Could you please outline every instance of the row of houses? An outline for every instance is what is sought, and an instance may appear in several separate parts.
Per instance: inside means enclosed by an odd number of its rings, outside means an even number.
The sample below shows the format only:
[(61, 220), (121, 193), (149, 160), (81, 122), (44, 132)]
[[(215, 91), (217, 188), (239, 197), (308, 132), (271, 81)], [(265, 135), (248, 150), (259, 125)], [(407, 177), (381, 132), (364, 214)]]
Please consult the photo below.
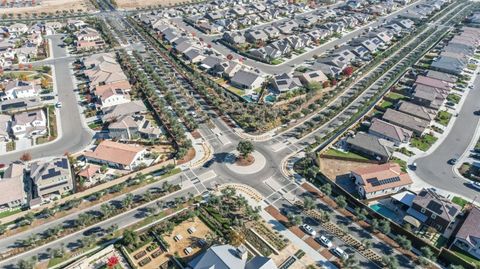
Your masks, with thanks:
[[(446, 101), (448, 95), (455, 85), (459, 77), (452, 74), (438, 71), (432, 66), (432, 70), (424, 70), (417, 75), (411, 88), (407, 90), (408, 98), (397, 103), (394, 108), (388, 108), (381, 118), (374, 118), (369, 124), (368, 133), (358, 133), (354, 136), (347, 139), (347, 142), (351, 150), (363, 153), (374, 159), (383, 162), (387, 162), (390, 158), (395, 148), (408, 143), (412, 137), (422, 137), (436, 118), (439, 111)], [(480, 35), (477, 35), (470, 40), (476, 48), (480, 43)], [(457, 36), (464, 36), (466, 30), (468, 34), (472, 30), (462, 28), (462, 32), (451, 40), (458, 40)]]
[(72, 191), (73, 191), (73, 184), (72, 175), (68, 159), (65, 156), (47, 161), (37, 161), (26, 164), (16, 162), (11, 164), (6, 168), (0, 181), (0, 189), (7, 190), (0, 198), (0, 210), (7, 210), (27, 206), (33, 208), (41, 204), (52, 200)]
[(435, 59), (431, 65), (432, 69), (454, 75), (461, 75), (467, 67), (470, 62), (471, 57), (473, 57), (475, 51), (479, 44), (478, 36), (480, 32), (480, 29), (476, 28), (468, 27), (462, 27), (461, 33), (457, 35), (449, 41), (447, 46), (444, 47), (436, 60)]
[(142, 101), (138, 100), (132, 100), (130, 93), (132, 87), (122, 69), (112, 54), (106, 53), (92, 55), (83, 59), (83, 65), (85, 69), (83, 72), (88, 86), (89, 92), (92, 96), (91, 101), (96, 110), (101, 111), (103, 115), (102, 120), (108, 124), (109, 137), (114, 139), (129, 140), (142, 137), (148, 139), (152, 139), (159, 138), (162, 133), (153, 120), (146, 118), (147, 111)]
[(35, 24), (28, 26), (22, 23), (15, 23), (8, 26), (0, 27), (0, 69), (11, 69), (13, 64), (25, 64), (31, 62), (33, 59), (47, 56), (46, 45), (46, 41), (43, 37), (44, 34), (53, 34), (58, 28), (57, 23), (49, 22), (50, 23)]

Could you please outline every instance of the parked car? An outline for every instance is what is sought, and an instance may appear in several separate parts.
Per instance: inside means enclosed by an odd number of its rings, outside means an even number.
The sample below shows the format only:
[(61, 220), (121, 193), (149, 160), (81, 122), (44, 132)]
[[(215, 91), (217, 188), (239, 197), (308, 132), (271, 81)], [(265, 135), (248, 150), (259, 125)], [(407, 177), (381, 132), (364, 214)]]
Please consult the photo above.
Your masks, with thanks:
[(478, 111), (474, 111), (474, 115), (475, 115), (479, 116), (480, 114), (480, 110), (476, 110)]
[(334, 247), (336, 248), (331, 249), (331, 252), (338, 257), (344, 259), (348, 259), (349, 256), (348, 255), (344, 250), (339, 247)]
[(312, 236), (315, 236), (316, 235), (316, 231), (314, 230), (313, 229), (313, 228), (306, 224), (302, 224), (304, 225), (301, 225), (302, 230), (303, 230), (308, 234)]
[(470, 185), (474, 188), (478, 190), (480, 190), (480, 182), (472, 182), (474, 181), (470, 182)]
[(55, 107), (60, 108), (62, 107), (62, 103), (61, 102), (57, 102), (55, 105)]
[(206, 168), (210, 167), (214, 162), (215, 161), (213, 158), (209, 160), (203, 164), (203, 167)]
[(450, 159), (446, 162), (451, 165), (455, 165), (457, 163), (457, 159), (455, 158), (451, 158), (453, 159)]
[(480, 160), (480, 154), (477, 154), (473, 153), (475, 154), (470, 154), (470, 157), (477, 160)]
[(331, 248), (333, 246), (332, 241), (325, 237), (326, 236), (321, 235), (320, 237), (315, 238), (317, 242), (318, 241), (321, 244), (328, 248)]

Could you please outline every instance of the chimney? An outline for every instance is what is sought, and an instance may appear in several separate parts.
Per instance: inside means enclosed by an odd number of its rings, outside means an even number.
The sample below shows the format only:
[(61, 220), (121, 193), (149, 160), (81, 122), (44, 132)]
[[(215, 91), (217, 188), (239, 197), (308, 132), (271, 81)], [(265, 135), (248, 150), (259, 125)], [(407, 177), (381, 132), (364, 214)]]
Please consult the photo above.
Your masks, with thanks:
[(239, 258), (243, 260), (247, 260), (248, 256), (248, 253), (246, 248), (242, 243), (241, 245), (237, 247), (237, 254)]

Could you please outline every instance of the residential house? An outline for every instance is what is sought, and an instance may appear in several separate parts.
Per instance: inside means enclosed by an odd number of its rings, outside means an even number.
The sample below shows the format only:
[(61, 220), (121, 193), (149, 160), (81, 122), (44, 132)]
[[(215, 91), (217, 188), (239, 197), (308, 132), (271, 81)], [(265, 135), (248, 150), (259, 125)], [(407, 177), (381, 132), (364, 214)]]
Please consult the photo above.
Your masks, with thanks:
[(183, 55), (186, 60), (191, 63), (198, 63), (205, 59), (206, 57), (206, 56), (202, 54), (200, 50), (194, 49), (189, 49), (191, 50), (187, 50)]
[(125, 115), (140, 114), (146, 113), (147, 109), (145, 105), (142, 100), (136, 100), (134, 101), (117, 105), (109, 107), (103, 108), (102, 111), (103, 116), (102, 117), (103, 121), (108, 122), (114, 121), (115, 120)]
[(76, 37), (78, 41), (94, 41), (102, 39), (100, 33), (96, 30), (92, 28), (88, 27), (81, 29), (79, 32), (75, 33)]
[(140, 138), (150, 139), (154, 139), (159, 138), (161, 134), (161, 130), (153, 124), (150, 120), (146, 119), (144, 115), (135, 114), (131, 115), (126, 115), (121, 117), (110, 123), (108, 127), (109, 133), (109, 137), (114, 139), (123, 140), (130, 140)]
[(458, 76), (462, 74), (462, 72), (466, 66), (466, 62), (460, 59), (444, 56), (440, 56), (437, 60), (433, 61), (430, 67), (433, 70), (439, 71)]
[(432, 189), (422, 189), (415, 197), (413, 200), (412, 205), (407, 211), (407, 213), (418, 220), (424, 225), (432, 227), (442, 233), (454, 222), (456, 217), (461, 211), (461, 207), (443, 196), (439, 194)]
[(299, 80), (303, 83), (303, 85), (307, 86), (311, 83), (318, 83), (322, 85), (323, 85), (324, 82), (329, 81), (328, 77), (320, 70), (312, 70), (314, 71), (309, 71), (302, 73), (298, 75)]
[(69, 162), (67, 157), (63, 157), (59, 158), (56, 158), (50, 161), (38, 161), (31, 163), (29, 167), (30, 177), (33, 183), (33, 193), (32, 198), (39, 197), (42, 201), (49, 200), (53, 198), (58, 198), (67, 193), (73, 190), (73, 181)]
[(433, 78), (432, 78), (425, 76), (419, 75), (416, 80), (415, 83), (439, 89), (446, 91), (449, 91), (453, 86), (453, 85), (447, 82)]
[(447, 83), (454, 84), (456, 83), (458, 79), (456, 76), (446, 73), (436, 71), (432, 70), (429, 70), (426, 74), (427, 77), (439, 80)]
[(11, 163), (5, 170), (3, 174), (3, 178), (0, 179), (0, 189), (2, 190), (2, 194), (0, 197), (0, 211), (15, 209), (21, 207), (26, 204), (27, 196), (25, 191), (24, 180), (24, 165), (20, 163)]
[(102, 61), (95, 64), (93, 68), (84, 71), (84, 74), (87, 76), (90, 88), (93, 89), (98, 86), (128, 80), (121, 67), (116, 61), (113, 62), (109, 60), (107, 61)]
[(27, 32), (28, 31), (28, 27), (26, 24), (20, 23), (14, 23), (8, 27), (8, 31), (10, 35), (17, 36), (17, 37)]
[(200, 69), (205, 70), (209, 70), (215, 66), (215, 65), (219, 64), (224, 61), (221, 58), (214, 56), (209, 55), (200, 62), (199, 61), (199, 65)]
[(246, 39), (244, 35), (240, 33), (234, 32), (225, 32), (222, 37), (222, 39), (231, 44), (242, 44), (246, 43)]
[(225, 269), (277, 269), (277, 267), (271, 258), (259, 256), (256, 256), (249, 260), (248, 257), (248, 252), (245, 246), (241, 245), (238, 248), (231, 245), (214, 245), (209, 248), (203, 253), (196, 257), (191, 261), (189, 263), (189, 268), (196, 269), (212, 268)]
[[(266, 47), (270, 47), (273, 48), (279, 52), (279, 55), (273, 58), (274, 59), (283, 56), (285, 56), (291, 52), (292, 48), (292, 47), (288, 40), (286, 39), (283, 39), (272, 42), (269, 46)], [(267, 53), (268, 55), (268, 52)]]
[(293, 77), (286, 73), (282, 73), (284, 74), (277, 75), (272, 79), (272, 83), (271, 84), (274, 90), (278, 92), (278, 93), (282, 93), (294, 90), (299, 88), (303, 86), (302, 85), (300, 81), (297, 77)]
[(399, 146), (399, 145), (404, 143), (408, 143), (413, 134), (412, 131), (406, 129), (376, 118), (372, 120), (368, 133), (383, 139), (393, 142), (395, 146)]
[(246, 90), (246, 92), (251, 93), (254, 89), (261, 88), (265, 80), (266, 79), (259, 74), (243, 70), (239, 70), (239, 71), (235, 73), (233, 77), (231, 78), (230, 83), (234, 86), (238, 88)]
[(368, 157), (383, 163), (387, 162), (389, 160), (393, 153), (394, 144), (387, 140), (370, 135), (365, 133), (359, 132), (352, 137), (348, 137), (346, 141), (348, 145), (349, 150), (356, 152), (362, 155), (368, 156)]
[(430, 122), (434, 120), (437, 114), (437, 110), (406, 101), (401, 101), (398, 107), (398, 111), (414, 116), (427, 121)]
[(384, 114), (382, 118), (383, 120), (391, 123), (398, 126), (406, 129), (412, 131), (415, 136), (421, 136), (429, 125), (429, 121), (424, 120), (414, 116), (398, 111), (389, 108)]
[(480, 209), (474, 205), (469, 211), (467, 216), (455, 235), (452, 245), (457, 247), (463, 250), (474, 257), (480, 260)]
[(289, 35), (294, 33), (294, 29), (298, 28), (299, 26), (299, 24), (293, 20), (289, 20), (281, 23), (274, 23), (275, 27), (277, 27), (282, 34)]
[(132, 170), (139, 166), (139, 165), (143, 163), (143, 159), (147, 151), (145, 147), (129, 144), (125, 144), (107, 140), (104, 140), (96, 147), (94, 151), (88, 151), (84, 153), (85, 159), (89, 162), (100, 164), (105, 164), (115, 169)]
[(98, 182), (104, 175), (104, 173), (101, 173), (101, 166), (96, 165), (92, 164), (87, 164), (77, 175), (82, 178), (91, 183)]
[(304, 40), (299, 37), (295, 36), (290, 36), (286, 38), (286, 39), (290, 45), (293, 50), (302, 50), (306, 46), (304, 42)]
[(25, 81), (16, 79), (7, 82), (4, 86), (4, 92), (0, 96), (2, 100), (9, 100), (19, 98), (28, 98), (38, 96), (41, 90), (41, 86), (35, 85), (33, 81)]
[(447, 95), (446, 92), (440, 89), (420, 84), (415, 84), (414, 91), (412, 95), (412, 102), (417, 104), (423, 106), (433, 109), (438, 110), (443, 103)]
[(26, 111), (36, 109), (43, 107), (43, 104), (39, 97), (33, 97), (29, 98), (19, 98), (8, 100), (7, 100), (0, 102), (0, 111), (3, 113), (15, 113), (21, 111)]
[(103, 85), (100, 85), (96, 87), (94, 92), (98, 99), (102, 108), (121, 104), (130, 102), (131, 100), (130, 94), (131, 86), (129, 82), (125, 80), (119, 81)]
[(270, 40), (275, 39), (276, 39), (280, 36), (280, 32), (277, 27), (269, 26), (263, 29), (263, 30), (266, 34)]
[(250, 30), (245, 33), (245, 37), (248, 42), (256, 44), (260, 42), (264, 42), (268, 40), (269, 39), (266, 33), (262, 30)]
[(215, 65), (213, 68), (211, 68), (209, 72), (217, 76), (224, 77), (228, 79), (232, 78), (235, 74), (237, 72), (242, 68), (241, 64), (240, 64), (236, 61), (231, 60), (233, 61), (224, 61)]
[(47, 128), (47, 122), (46, 118), (45, 113), (42, 108), (37, 110), (27, 111), (18, 113), (13, 116), (13, 120), (11, 128), (14, 136), (17, 138), (29, 137), (47, 134), (48, 129)]
[(409, 189), (413, 182), (408, 173), (402, 172), (402, 169), (399, 164), (391, 162), (379, 165), (375, 164), (368, 166), (355, 169), (351, 171), (351, 177), (355, 179), (356, 188), (360, 196), (365, 199), (371, 199), (394, 194), (404, 189)]

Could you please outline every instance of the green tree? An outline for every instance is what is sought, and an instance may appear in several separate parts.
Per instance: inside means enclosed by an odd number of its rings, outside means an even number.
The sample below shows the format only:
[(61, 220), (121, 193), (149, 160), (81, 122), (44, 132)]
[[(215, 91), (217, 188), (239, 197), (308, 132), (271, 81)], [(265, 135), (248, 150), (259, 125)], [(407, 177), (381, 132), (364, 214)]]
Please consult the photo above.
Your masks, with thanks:
[(330, 183), (324, 183), (326, 184), (322, 185), (320, 189), (326, 196), (330, 196), (332, 192), (332, 187)]
[(391, 269), (397, 269), (399, 268), (399, 264), (397, 259), (395, 257), (391, 256), (383, 256), (382, 258), (382, 262), (384, 263), (386, 268)]
[(402, 249), (409, 251), (412, 249), (412, 244), (410, 240), (409, 240), (404, 236), (399, 235), (396, 237), (396, 241)]
[(237, 150), (242, 158), (247, 158), (254, 150), (254, 148), (253, 143), (247, 140), (242, 140), (238, 143), (237, 148)]
[(287, 216), (288, 219), (290, 223), (296, 226), (300, 225), (302, 222), (302, 220), (300, 216), (298, 215), (292, 214), (294, 213), (289, 212)]
[(430, 247), (426, 246), (425, 246), (421, 248), (420, 249), (423, 257), (425, 257), (426, 259), (433, 260), (431, 261), (435, 260), (434, 254)]
[(310, 197), (305, 197), (303, 201), (303, 208), (306, 210), (311, 210), (315, 208), (316, 206), (314, 200)]
[(139, 239), (138, 234), (134, 231), (127, 229), (125, 230), (124, 230), (122, 238), (122, 244), (126, 246), (136, 245), (139, 241)]
[(340, 208), (344, 208), (348, 205), (347, 204), (345, 196), (341, 195), (340, 195), (335, 198), (335, 202), (336, 202), (338, 207)]
[(379, 222), (379, 229), (381, 232), (385, 234), (389, 234), (391, 231), (390, 224), (388, 220), (387, 220), (384, 219)]
[(379, 223), (377, 219), (375, 218), (371, 221), (370, 226), (370, 230), (375, 233), (379, 230)]

